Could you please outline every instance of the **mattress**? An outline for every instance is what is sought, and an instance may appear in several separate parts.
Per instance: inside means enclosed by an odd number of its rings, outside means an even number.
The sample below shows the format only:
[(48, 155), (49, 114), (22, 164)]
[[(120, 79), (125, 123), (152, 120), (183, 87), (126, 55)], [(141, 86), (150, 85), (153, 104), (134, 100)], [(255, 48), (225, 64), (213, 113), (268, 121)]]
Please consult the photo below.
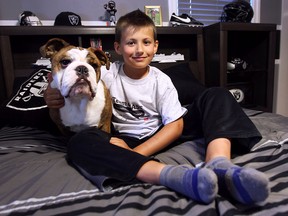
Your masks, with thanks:
[[(227, 195), (218, 195), (215, 201), (207, 205), (195, 202), (163, 186), (144, 183), (139, 183), (118, 187), (106, 192), (101, 191), (68, 163), (66, 159), (66, 139), (43, 130), (25, 126), (5, 126), (0, 129), (0, 215), (113, 215), (138, 215), (191, 215), (195, 216), (200, 215), (262, 215), (288, 215), (288, 118), (280, 115), (252, 110), (244, 110), (255, 124), (263, 136), (262, 140), (254, 146), (250, 153), (239, 155), (232, 159), (235, 164), (242, 166), (255, 168), (265, 173), (270, 179), (271, 194), (265, 202), (250, 206), (237, 203)], [(185, 142), (167, 151), (156, 156), (161, 161), (171, 164), (179, 164), (186, 163), (195, 165), (203, 160), (205, 151), (199, 144), (203, 141), (199, 139)]]

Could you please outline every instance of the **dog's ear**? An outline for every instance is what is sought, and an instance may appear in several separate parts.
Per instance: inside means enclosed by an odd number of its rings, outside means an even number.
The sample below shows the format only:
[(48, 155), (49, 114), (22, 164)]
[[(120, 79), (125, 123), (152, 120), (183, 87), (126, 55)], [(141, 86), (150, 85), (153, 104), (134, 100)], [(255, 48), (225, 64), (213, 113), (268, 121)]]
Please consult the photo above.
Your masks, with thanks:
[(45, 45), (41, 46), (39, 50), (40, 50), (41, 55), (46, 58), (51, 58), (56, 53), (64, 47), (68, 46), (70, 44), (68, 43), (62, 39), (58, 38), (53, 38), (49, 40)]
[(110, 62), (108, 57), (102, 50), (98, 49), (97, 49), (90, 47), (89, 50), (93, 52), (100, 61), (101, 63), (101, 65), (106, 65), (106, 69), (109, 70), (110, 66)]

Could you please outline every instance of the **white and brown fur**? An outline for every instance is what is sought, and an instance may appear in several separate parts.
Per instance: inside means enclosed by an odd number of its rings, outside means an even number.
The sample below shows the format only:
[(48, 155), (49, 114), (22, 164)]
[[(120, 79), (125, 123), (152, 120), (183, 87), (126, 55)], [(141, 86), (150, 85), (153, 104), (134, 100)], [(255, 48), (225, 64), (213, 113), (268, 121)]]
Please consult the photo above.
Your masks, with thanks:
[(58, 126), (61, 131), (66, 134), (70, 131), (77, 132), (89, 127), (96, 127), (106, 132), (110, 132), (111, 126), (112, 106), (109, 92), (104, 83), (100, 78), (101, 71), (100, 70), (101, 66), (105, 65), (108, 70), (110, 65), (108, 58), (103, 51), (90, 47), (86, 49), (81, 47), (77, 47), (70, 45), (62, 39), (57, 38), (53, 38), (40, 48), (40, 51), (43, 57), (50, 58), (51, 62), (53, 80), (51, 83), (51, 88), (58, 88), (65, 100), (65, 106), (59, 109), (50, 109), (50, 114), (52, 119)]

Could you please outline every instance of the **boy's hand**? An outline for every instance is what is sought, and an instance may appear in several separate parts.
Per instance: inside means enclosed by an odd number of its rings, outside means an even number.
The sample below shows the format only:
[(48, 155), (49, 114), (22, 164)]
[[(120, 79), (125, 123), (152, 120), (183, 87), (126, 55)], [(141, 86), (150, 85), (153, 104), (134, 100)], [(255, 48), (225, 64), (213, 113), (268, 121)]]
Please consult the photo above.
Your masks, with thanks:
[(111, 144), (127, 149), (133, 151), (125, 142), (125, 141), (119, 138), (115, 137), (111, 137), (110, 142)]
[(51, 88), (50, 83), (51, 83), (53, 79), (51, 74), (48, 74), (48, 78), (49, 84), (47, 88), (44, 93), (44, 99), (49, 109), (50, 108), (54, 108), (58, 109), (64, 106), (65, 102), (63, 97), (58, 89), (54, 88)]

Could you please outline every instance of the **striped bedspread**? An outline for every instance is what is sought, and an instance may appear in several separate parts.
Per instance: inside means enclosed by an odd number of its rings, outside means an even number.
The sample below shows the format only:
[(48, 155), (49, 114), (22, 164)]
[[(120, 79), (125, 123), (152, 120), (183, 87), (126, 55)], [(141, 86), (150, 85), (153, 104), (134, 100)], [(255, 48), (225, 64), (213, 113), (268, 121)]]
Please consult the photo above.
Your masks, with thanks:
[[(254, 206), (246, 206), (235, 202), (230, 198), (219, 194), (215, 201), (208, 205), (203, 205), (193, 201), (162, 186), (140, 183), (116, 188), (108, 192), (101, 192), (92, 184), (67, 163), (65, 156), (65, 140), (42, 131), (26, 127), (5, 127), (0, 130), (0, 215), (79, 215), (117, 215), (122, 216), (161, 215), (165, 216), (170, 215), (208, 216), (221, 215), (253, 215), (257, 216), (288, 215), (288, 118), (279, 115), (246, 110), (247, 113), (263, 135), (263, 139), (256, 145), (250, 153), (233, 158), (233, 162), (239, 165), (256, 168), (266, 173), (270, 180), (271, 194), (265, 202)], [(158, 155), (158, 159), (170, 164), (189, 163), (194, 165), (203, 160), (204, 150), (199, 147), (202, 140), (195, 140), (186, 142), (173, 148), (166, 152)]]

